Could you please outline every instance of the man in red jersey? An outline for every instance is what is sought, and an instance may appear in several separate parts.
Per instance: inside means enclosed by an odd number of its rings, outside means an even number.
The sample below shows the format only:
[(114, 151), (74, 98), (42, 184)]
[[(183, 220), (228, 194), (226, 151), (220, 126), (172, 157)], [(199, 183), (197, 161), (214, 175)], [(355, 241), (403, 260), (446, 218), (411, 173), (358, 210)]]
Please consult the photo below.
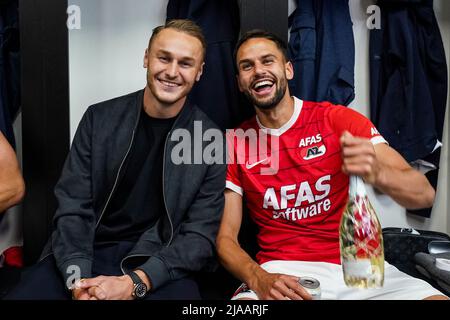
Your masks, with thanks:
[[(347, 200), (349, 179), (347, 175), (357, 175), (407, 208), (429, 207), (434, 201), (435, 193), (424, 175), (410, 167), (402, 157), (390, 147), (368, 119), (351, 109), (326, 102), (307, 102), (290, 96), (287, 81), (293, 78), (293, 67), (286, 57), (286, 45), (276, 35), (260, 30), (254, 30), (245, 34), (237, 44), (236, 55), (239, 88), (255, 106), (257, 116), (241, 124), (240, 133), (257, 132), (256, 144), (263, 140), (268, 146), (255, 154), (251, 144), (255, 142), (245, 134), (229, 134), (228, 144), (230, 156), (227, 174), (224, 213), (216, 243), (221, 262), (231, 273), (244, 282), (232, 299), (311, 299), (310, 295), (299, 285), (298, 280), (300, 276), (312, 276), (320, 281), (323, 299), (446, 299), (444, 295), (424, 281), (410, 277), (387, 263), (385, 267), (385, 283), (383, 289), (359, 290), (348, 288), (344, 284), (340, 262), (338, 226)], [(251, 215), (259, 230), (257, 238), (260, 249), (254, 261), (238, 244), (238, 235), (242, 219), (243, 197)]]

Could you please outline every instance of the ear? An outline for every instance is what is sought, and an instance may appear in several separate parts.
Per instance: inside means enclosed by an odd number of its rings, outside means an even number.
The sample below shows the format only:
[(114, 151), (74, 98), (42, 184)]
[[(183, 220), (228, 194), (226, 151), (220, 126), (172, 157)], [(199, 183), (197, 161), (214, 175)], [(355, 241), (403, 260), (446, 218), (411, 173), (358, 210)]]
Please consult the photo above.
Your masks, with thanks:
[(197, 71), (196, 81), (197, 83), (200, 79), (202, 74), (203, 74), (203, 70), (205, 63), (203, 62), (200, 67), (198, 73)]
[(145, 51), (143, 62), (143, 66), (144, 68), (148, 68), (148, 47)]
[(289, 61), (287, 61), (285, 65), (286, 78), (289, 80), (292, 80), (294, 76), (294, 71), (292, 63)]

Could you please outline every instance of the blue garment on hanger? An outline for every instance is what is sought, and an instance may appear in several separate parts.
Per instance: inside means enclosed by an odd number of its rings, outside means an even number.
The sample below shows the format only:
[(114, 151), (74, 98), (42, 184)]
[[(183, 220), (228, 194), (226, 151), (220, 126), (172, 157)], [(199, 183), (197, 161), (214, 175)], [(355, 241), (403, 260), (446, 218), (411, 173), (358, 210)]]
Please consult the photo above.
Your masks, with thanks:
[(354, 98), (354, 77), (355, 49), (352, 25), (348, 4), (348, 0), (297, 0), (297, 8), (290, 18), (290, 27), (289, 54), (294, 67), (294, 79), (289, 83), (292, 94), (304, 100), (315, 101), (329, 101), (335, 104), (348, 105)]

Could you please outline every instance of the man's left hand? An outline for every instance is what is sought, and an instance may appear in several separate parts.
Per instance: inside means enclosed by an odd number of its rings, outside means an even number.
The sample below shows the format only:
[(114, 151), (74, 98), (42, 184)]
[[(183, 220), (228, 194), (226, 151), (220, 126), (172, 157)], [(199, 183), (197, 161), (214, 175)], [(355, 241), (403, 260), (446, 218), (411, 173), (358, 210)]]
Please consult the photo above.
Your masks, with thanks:
[(366, 183), (375, 184), (380, 170), (380, 165), (377, 159), (375, 151), (372, 142), (368, 139), (356, 137), (346, 131), (345, 131), (340, 138), (341, 148), (341, 154), (343, 163), (342, 168), (343, 172), (349, 175), (356, 175), (362, 177)]

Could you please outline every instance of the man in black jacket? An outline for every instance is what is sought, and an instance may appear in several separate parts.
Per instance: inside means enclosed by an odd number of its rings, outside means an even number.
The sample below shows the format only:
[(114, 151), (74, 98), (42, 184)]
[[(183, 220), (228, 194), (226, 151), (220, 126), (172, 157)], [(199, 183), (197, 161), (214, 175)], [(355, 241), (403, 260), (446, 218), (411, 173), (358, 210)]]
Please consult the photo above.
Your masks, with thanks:
[[(174, 20), (154, 30), (145, 54), (144, 65), (147, 70), (147, 85), (144, 90), (91, 106), (81, 120), (60, 179), (54, 189), (59, 205), (54, 218), (55, 231), (41, 261), (26, 274), (19, 285), (7, 298), (12, 299), (47, 299), (72, 298), (81, 300), (112, 299), (196, 299), (200, 297), (191, 273), (215, 267), (214, 243), (224, 203), (223, 194), (226, 168), (222, 161), (205, 160), (202, 149), (203, 161), (192, 164), (185, 154), (191, 154), (198, 160), (198, 140), (183, 149), (177, 141), (196, 134), (198, 128), (216, 133), (218, 146), (223, 144), (221, 133), (205, 114), (187, 101), (186, 97), (202, 74), (205, 51), (205, 42), (200, 28), (189, 20)], [(220, 158), (220, 154), (213, 154), (214, 159)]]

